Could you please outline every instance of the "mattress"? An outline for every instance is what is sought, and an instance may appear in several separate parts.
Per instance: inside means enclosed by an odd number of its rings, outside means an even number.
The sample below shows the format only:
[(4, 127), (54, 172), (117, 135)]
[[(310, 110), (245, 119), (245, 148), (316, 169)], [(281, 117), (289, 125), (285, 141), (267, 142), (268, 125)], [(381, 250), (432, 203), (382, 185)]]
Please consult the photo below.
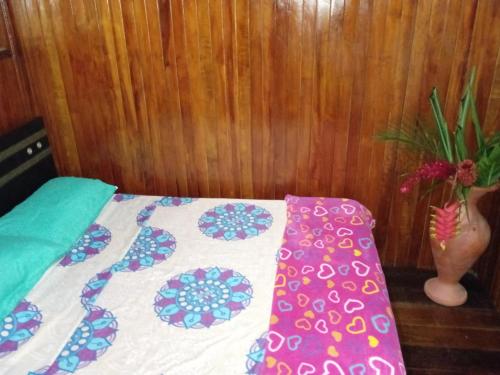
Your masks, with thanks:
[(355, 201), (290, 197), (285, 201), (255, 200), (201, 199), (117, 194), (67, 254), (47, 272), (35, 287), (0, 326), (0, 374), (220, 374), (267, 373), (277, 374), (398, 374), (405, 372), (385, 282), (370, 228), (374, 224), (369, 212)]

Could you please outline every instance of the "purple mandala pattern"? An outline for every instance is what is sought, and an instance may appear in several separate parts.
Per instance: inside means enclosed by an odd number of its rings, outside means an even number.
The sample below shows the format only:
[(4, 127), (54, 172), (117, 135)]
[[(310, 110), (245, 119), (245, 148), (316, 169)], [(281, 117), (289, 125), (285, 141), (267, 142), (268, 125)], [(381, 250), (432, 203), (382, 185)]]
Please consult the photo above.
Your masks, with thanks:
[(32, 375), (48, 375), (72, 373), (98, 359), (112, 344), (116, 336), (118, 324), (112, 313), (96, 305), (97, 298), (116, 272), (133, 272), (148, 268), (167, 259), (175, 251), (176, 241), (171, 234), (163, 230), (151, 227), (142, 227), (133, 243), (123, 258), (118, 262), (94, 276), (84, 287), (81, 296), (81, 302), (87, 313), (82, 321), (56, 359), (51, 365), (29, 374)]
[(156, 201), (142, 209), (137, 215), (136, 220), (138, 226), (146, 226), (149, 220), (155, 211), (157, 207), (176, 207), (189, 204), (195, 201), (197, 198), (174, 197), (170, 196), (165, 196)]
[(92, 224), (73, 246), (71, 249), (63, 258), (59, 263), (62, 266), (69, 266), (80, 263), (100, 253), (111, 241), (111, 232), (106, 228), (98, 224)]
[(115, 194), (113, 197), (113, 201), (118, 202), (126, 201), (131, 200), (135, 198), (136, 198), (136, 196), (132, 194)]
[(257, 236), (270, 228), (273, 221), (272, 215), (266, 209), (252, 204), (235, 203), (233, 204), (227, 204), (218, 206), (204, 213), (200, 218), (198, 224), (200, 231), (204, 234), (215, 239), (226, 240), (242, 240)]
[(88, 307), (94, 305), (97, 298), (112, 277), (114, 275), (110, 267), (94, 276), (85, 286), (82, 292), (81, 298), (81, 302), (84, 307)]
[(156, 202), (158, 206), (168, 207), (186, 205), (196, 201), (196, 198), (180, 197), (165, 196), (160, 199)]
[(140, 226), (145, 226), (152, 215), (156, 209), (157, 205), (154, 203), (147, 206), (139, 212), (136, 218), (137, 225)]
[(33, 374), (40, 374), (49, 375), (73, 373), (79, 369), (84, 367), (96, 360), (111, 346), (116, 336), (117, 328), (117, 322), (114, 316), (108, 311), (99, 307), (93, 307), (82, 320), (52, 365), (46, 368), (39, 370)]
[(250, 304), (253, 292), (249, 281), (242, 275), (235, 271), (218, 267), (192, 270), (176, 276), (168, 281), (157, 294), (154, 304), (155, 311), (160, 319), (174, 326), (188, 328), (206, 328), (232, 319)]
[(246, 370), (247, 370), (246, 374), (254, 375), (255, 374), (259, 374), (264, 362), (267, 344), (267, 332), (263, 333), (254, 343), (250, 349), (248, 355), (247, 353)]
[(150, 227), (143, 227), (132, 245), (122, 260), (116, 263), (111, 267), (113, 272), (122, 271), (129, 271), (133, 272), (151, 267), (156, 264), (165, 260), (175, 252), (176, 242), (173, 236), (168, 232), (161, 229)]
[(22, 300), (11, 313), (4, 318), (0, 323), (0, 358), (18, 349), (18, 347), (30, 339), (38, 329), (42, 321), (42, 315), (37, 306), (25, 300)]

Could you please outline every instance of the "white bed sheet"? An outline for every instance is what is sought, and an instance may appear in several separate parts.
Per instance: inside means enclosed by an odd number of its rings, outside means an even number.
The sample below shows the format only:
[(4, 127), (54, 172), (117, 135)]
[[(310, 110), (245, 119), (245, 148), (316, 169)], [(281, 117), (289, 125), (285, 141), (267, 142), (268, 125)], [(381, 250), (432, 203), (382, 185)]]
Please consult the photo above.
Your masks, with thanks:
[[(97, 274), (123, 259), (144, 226), (150, 226), (167, 231), (176, 239), (175, 252), (165, 260), (133, 272), (115, 272), (93, 304), (112, 313), (116, 332), (113, 339), (99, 352), (97, 360), (79, 363), (76, 374), (242, 374), (246, 372), (247, 353), (255, 341), (268, 329), (276, 267), (276, 254), (280, 247), (286, 222), (286, 206), (285, 201), (213, 199), (199, 199), (179, 205), (160, 205), (145, 211), (153, 215), (141, 226), (137, 223), (137, 213), (162, 198), (150, 196), (120, 196), (117, 200), (110, 201), (95, 222), (108, 229), (112, 235), (109, 244), (96, 255), (67, 266), (55, 265), (49, 270), (25, 299), (41, 310), (42, 322), (33, 336), (15, 351), (0, 359), (0, 374), (26, 374), (31, 371), (38, 373), (54, 363), (87, 313), (80, 299), (84, 285)], [(158, 291), (171, 279), (188, 271), (200, 268), (210, 270), (215, 268), (235, 271), (244, 276), (251, 285), (252, 296), (247, 306), (228, 320), (220, 319), (220, 323), (200, 328), (188, 328), (169, 324), (159, 318), (154, 305)], [(201, 232), (198, 221), (203, 214), (217, 206), (240, 203), (262, 207), (272, 215), (272, 225), (254, 236), (237, 240), (215, 239)]]

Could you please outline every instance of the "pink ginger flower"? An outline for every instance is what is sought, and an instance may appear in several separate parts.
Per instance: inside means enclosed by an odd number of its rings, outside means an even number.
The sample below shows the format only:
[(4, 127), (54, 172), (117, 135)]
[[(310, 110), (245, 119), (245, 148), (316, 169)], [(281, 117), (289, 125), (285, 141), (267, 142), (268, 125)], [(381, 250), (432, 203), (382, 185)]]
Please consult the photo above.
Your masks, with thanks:
[(438, 160), (439, 161), (428, 162), (424, 164), (420, 167), (403, 182), (399, 190), (403, 193), (409, 193), (420, 181), (425, 180), (433, 180), (431, 179), (445, 180), (452, 176), (456, 173), (456, 167), (452, 164), (446, 161)]
[(450, 204), (445, 204), (443, 208), (440, 208), (431, 206), (434, 212), (431, 216), (430, 228), (430, 237), (438, 241), (442, 250), (446, 250), (446, 242), (457, 234), (458, 229), (460, 204), (456, 201)]

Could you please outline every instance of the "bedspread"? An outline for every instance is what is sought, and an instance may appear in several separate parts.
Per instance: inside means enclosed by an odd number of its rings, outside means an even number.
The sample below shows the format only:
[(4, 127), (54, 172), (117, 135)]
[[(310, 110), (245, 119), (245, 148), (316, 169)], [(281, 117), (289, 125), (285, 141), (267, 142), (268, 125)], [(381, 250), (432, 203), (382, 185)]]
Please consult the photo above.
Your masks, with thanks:
[(86, 232), (59, 262), (50, 269), (17, 308), (0, 323), (0, 374), (223, 374), (394, 374), (405, 373), (383, 274), (371, 232), (372, 217), (363, 206), (353, 201), (329, 199), (288, 197), (286, 201), (176, 198), (117, 194)]

